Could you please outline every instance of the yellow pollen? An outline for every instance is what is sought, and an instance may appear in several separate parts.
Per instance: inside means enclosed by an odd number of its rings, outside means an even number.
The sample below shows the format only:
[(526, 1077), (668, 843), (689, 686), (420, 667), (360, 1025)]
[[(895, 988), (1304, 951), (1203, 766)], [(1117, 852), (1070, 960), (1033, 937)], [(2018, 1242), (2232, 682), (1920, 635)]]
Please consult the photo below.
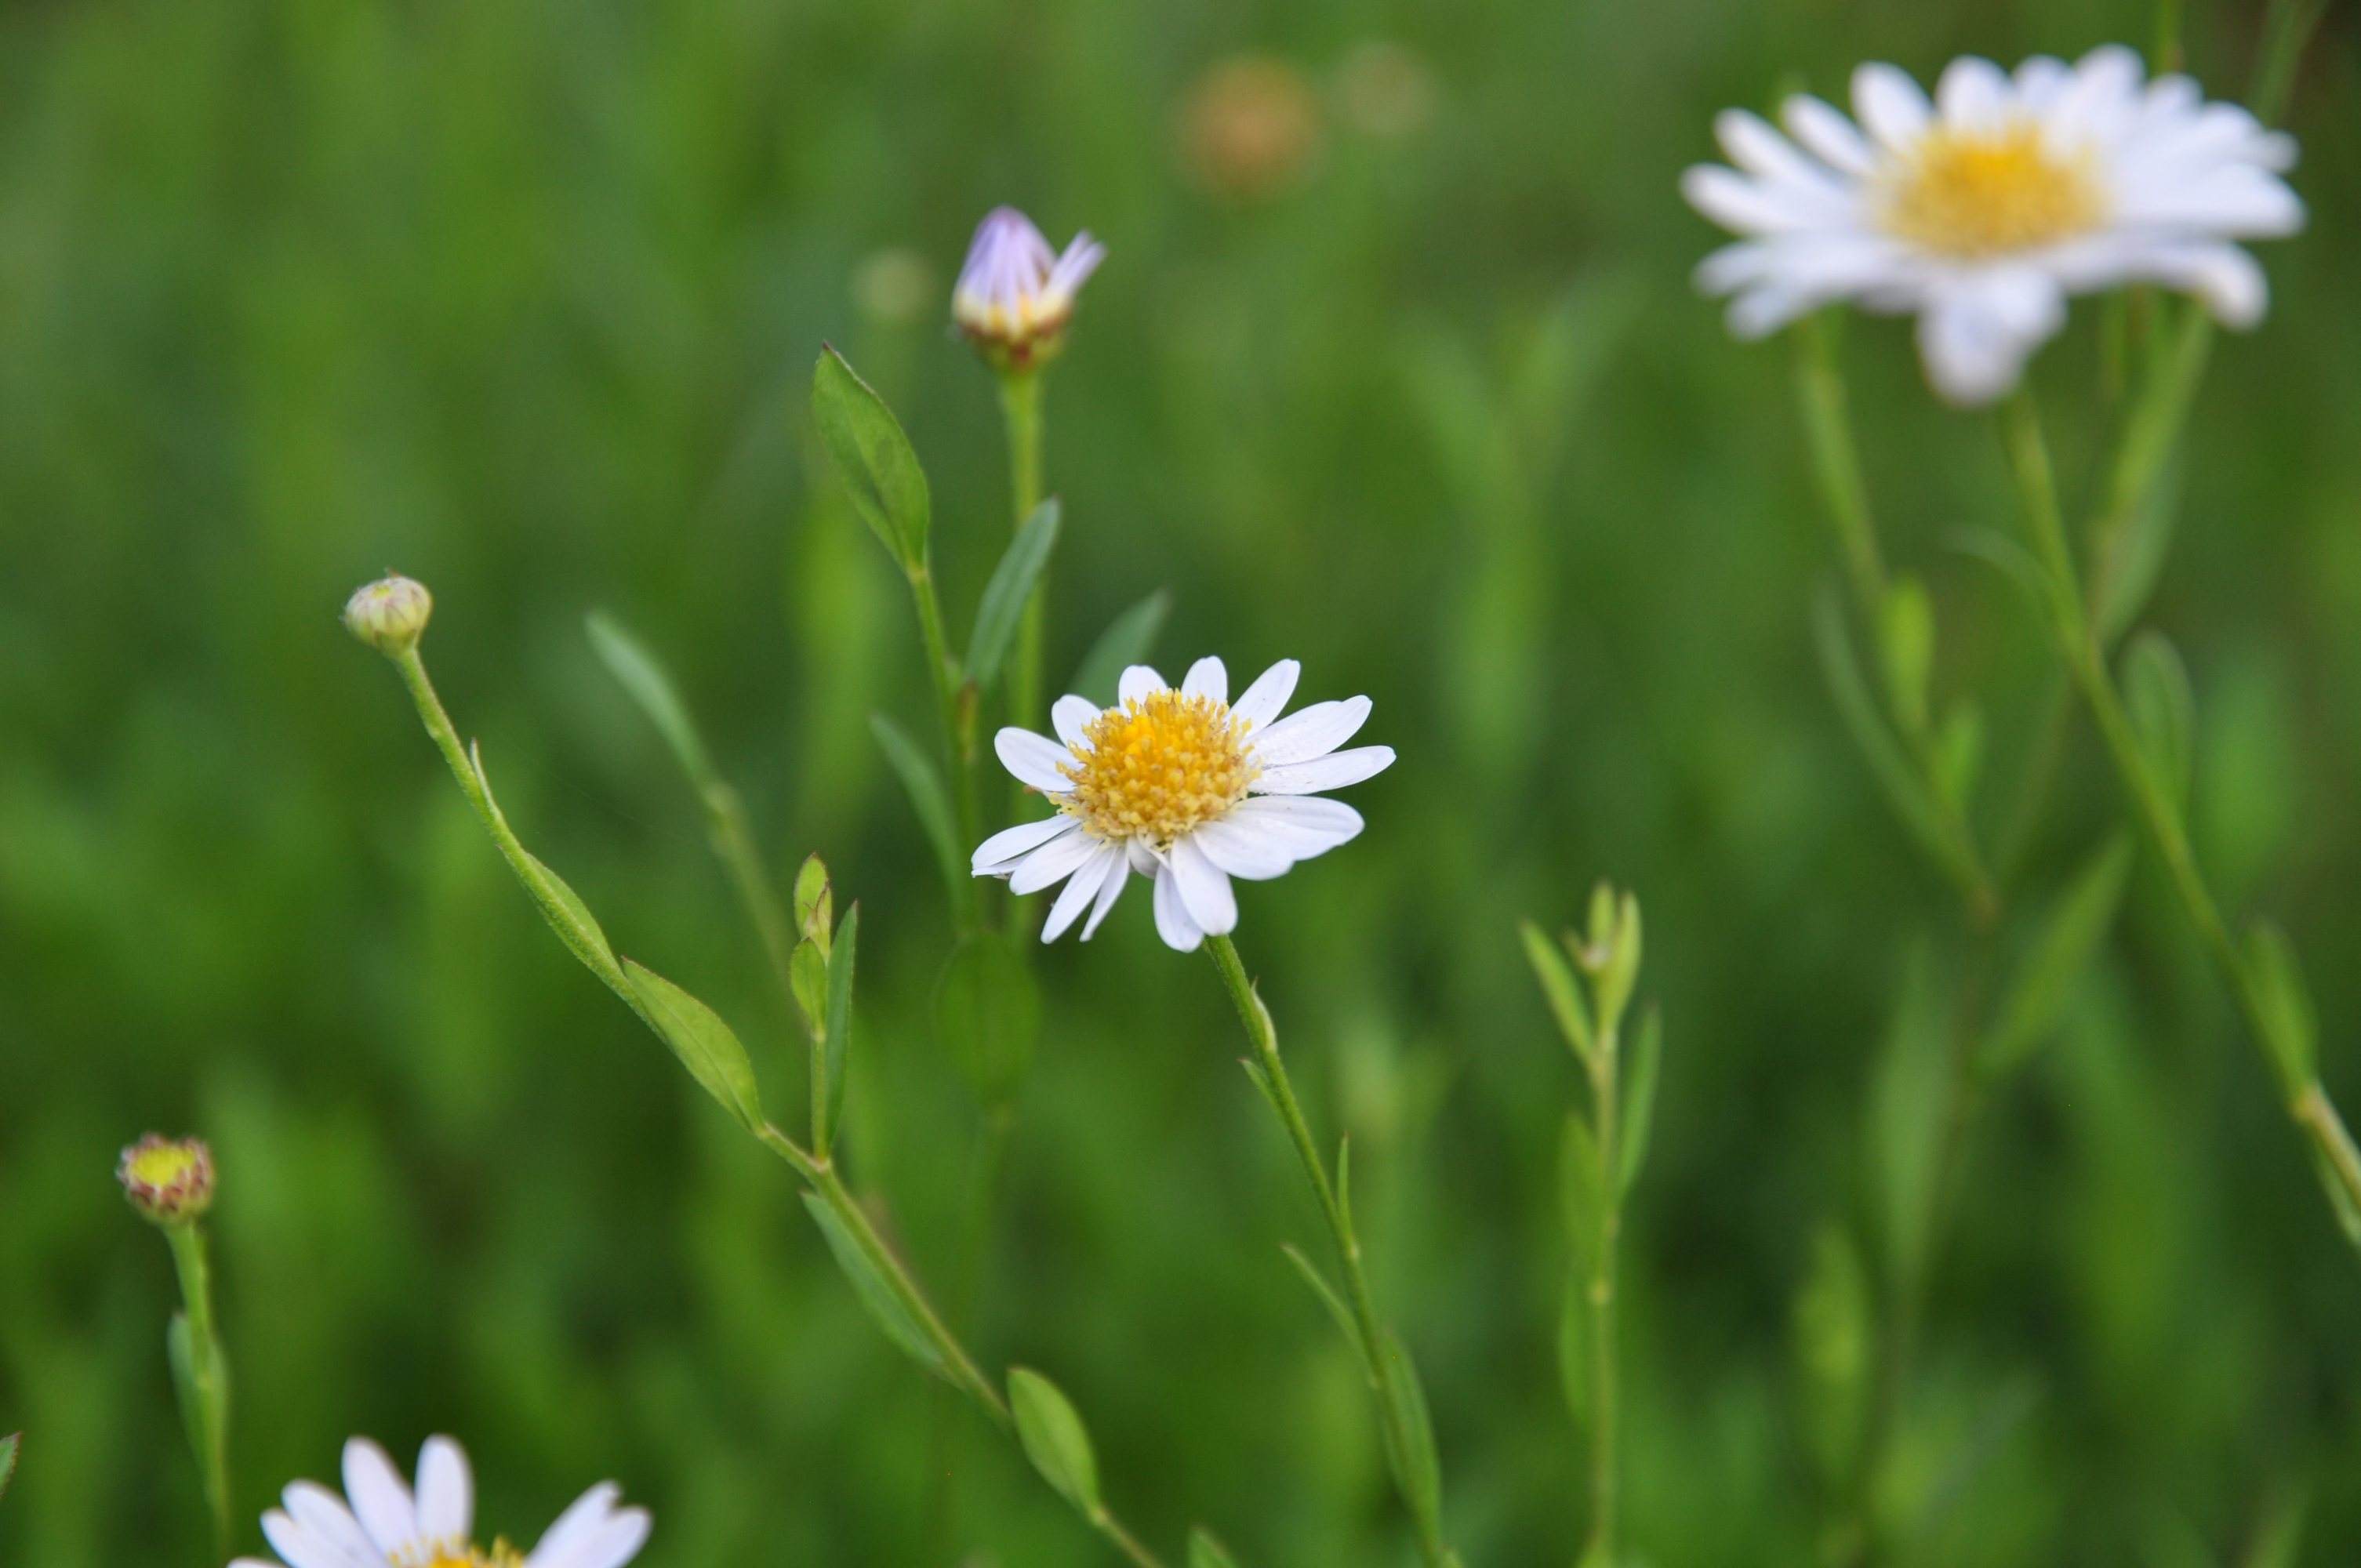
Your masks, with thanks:
[(1166, 689), (1100, 714), (1085, 730), (1086, 744), (1072, 747), (1073, 761), (1060, 767), (1074, 787), (1059, 804), (1103, 840), (1141, 839), (1160, 850), (1205, 822), (1220, 817), (1242, 801), (1259, 770), (1248, 758), (1246, 741), (1248, 726), (1220, 701)]
[(126, 1169), (133, 1178), (153, 1188), (164, 1189), (194, 1175), (199, 1163), (194, 1152), (185, 1145), (165, 1142), (141, 1147), (127, 1162)]
[[(417, 1562), (416, 1568), (522, 1568), (523, 1558), (502, 1539), (487, 1551), (464, 1541), (447, 1541), (432, 1543), (426, 1549), (431, 1554)], [(411, 1568), (407, 1563), (398, 1559), (403, 1568)]]
[(2101, 192), (2084, 160), (2060, 159), (2046, 144), (2038, 126), (2021, 124), (2002, 128), (1963, 132), (1941, 127), (1929, 132), (1887, 190), (1883, 219), (1887, 231), (1942, 254), (1980, 258), (2054, 243), (2095, 226), (2103, 214)]

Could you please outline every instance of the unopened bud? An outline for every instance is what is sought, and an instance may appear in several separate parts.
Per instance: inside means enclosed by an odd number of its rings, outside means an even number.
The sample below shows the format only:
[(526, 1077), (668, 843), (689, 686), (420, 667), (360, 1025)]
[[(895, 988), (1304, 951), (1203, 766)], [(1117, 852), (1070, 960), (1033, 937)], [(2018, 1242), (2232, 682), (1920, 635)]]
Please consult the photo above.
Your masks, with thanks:
[(162, 1225), (184, 1224), (199, 1218), (209, 1209), (214, 1195), (214, 1173), (213, 1159), (207, 1145), (198, 1138), (170, 1139), (150, 1133), (122, 1151), (116, 1175), (134, 1208), (149, 1220)]
[(1001, 207), (989, 214), (979, 226), (954, 290), (952, 317), (986, 361), (1005, 372), (1027, 372), (1053, 356), (1061, 345), (1077, 292), (1104, 259), (1104, 248), (1086, 232), (1078, 235), (1062, 253), (1056, 252), (1031, 221), (1014, 208)]
[(432, 615), (433, 600), (423, 584), (395, 574), (362, 587), (350, 597), (343, 612), (344, 624), (359, 640), (391, 656), (406, 652), (416, 646)]

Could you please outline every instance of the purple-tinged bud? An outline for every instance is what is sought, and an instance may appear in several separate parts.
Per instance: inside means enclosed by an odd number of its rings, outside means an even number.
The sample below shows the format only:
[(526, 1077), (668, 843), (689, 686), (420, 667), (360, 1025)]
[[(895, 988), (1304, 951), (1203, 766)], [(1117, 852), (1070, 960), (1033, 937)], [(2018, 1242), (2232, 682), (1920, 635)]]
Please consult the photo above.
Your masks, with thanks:
[(979, 226), (954, 290), (952, 318), (987, 361), (1004, 371), (1025, 371), (1049, 359), (1062, 345), (1064, 329), (1071, 315), (1076, 293), (1104, 258), (1104, 247), (1085, 232), (1077, 235), (1062, 254), (1055, 253), (1038, 229), (1023, 213), (1006, 206), (994, 209)]
[(348, 600), (342, 615), (346, 626), (357, 639), (390, 655), (400, 655), (416, 647), (433, 611), (432, 596), (423, 585), (402, 576), (391, 575), (357, 589)]
[(122, 1151), (116, 1174), (133, 1207), (150, 1221), (166, 1226), (188, 1223), (203, 1216), (212, 1204), (215, 1171), (208, 1146), (199, 1138), (169, 1139), (152, 1132)]

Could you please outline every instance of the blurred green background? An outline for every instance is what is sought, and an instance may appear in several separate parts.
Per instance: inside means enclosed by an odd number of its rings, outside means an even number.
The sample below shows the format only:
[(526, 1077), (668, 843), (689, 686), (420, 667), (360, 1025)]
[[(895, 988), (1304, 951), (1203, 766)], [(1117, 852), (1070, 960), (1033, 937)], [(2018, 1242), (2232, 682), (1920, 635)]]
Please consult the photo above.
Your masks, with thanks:
[[(954, 268), (990, 205), (1013, 201), (1060, 242), (1086, 225), (1109, 244), (1049, 389), (1049, 479), (1069, 527), (1056, 565), (1051, 664), (1067, 670), (1123, 606), (1169, 587), (1176, 606), (1158, 652), (1304, 661), (1306, 695), (1374, 697), (1400, 762), (1354, 793), (1364, 839), (1246, 896), (1242, 945), (1315, 1118), (1353, 1139), (1378, 1288), (1427, 1380), (1454, 1530), (1471, 1564), (1564, 1562), (1579, 1541), (1582, 1448), (1557, 1388), (1554, 1165), (1576, 1082), (1517, 948), (1515, 923), (1571, 920), (1599, 874), (1637, 886), (1668, 1037), (1654, 1150), (1628, 1247), (1629, 1533), (1657, 1563), (1806, 1563), (1832, 1516), (1816, 1478), (1794, 1303), (1828, 1226), (1875, 1256), (1875, 1171), (1864, 1133), (1887, 1024), (1915, 957), (1957, 954), (1952, 902), (1894, 825), (1837, 720), (1811, 654), (1808, 608), (1831, 564), (1777, 346), (1729, 343), (1686, 274), (1714, 238), (1674, 192), (1711, 114), (1788, 85), (1839, 93), (1856, 59), (1941, 62), (2147, 39), (2155, 21), (2133, 0), (1164, 6), (701, 1), (27, 0), (0, 8), (0, 1428), (29, 1431), (0, 1562), (58, 1568), (192, 1561), (203, 1506), (170, 1401), (165, 1248), (122, 1204), (115, 1148), (148, 1127), (212, 1138), (223, 1171), (217, 1229), (241, 1513), (331, 1470), (347, 1432), (468, 1444), (488, 1530), (527, 1538), (579, 1487), (609, 1475), (655, 1509), (650, 1563), (1099, 1563), (1109, 1558), (1050, 1494), (861, 1316), (786, 1174), (746, 1144), (535, 919), (416, 726), (397, 682), (336, 627), (354, 585), (392, 565), (438, 601), (427, 652), (536, 851), (598, 910), (621, 948), (712, 1000), (753, 1045), (779, 1116), (800, 1103), (791, 1031), (668, 757), (590, 653), (585, 611), (604, 608), (672, 663), (782, 873), (819, 848), (863, 902), (852, 1164), (945, 1296), (975, 1204), (976, 1110), (930, 1025), (947, 927), (931, 863), (865, 717), (873, 707), (930, 733), (907, 603), (818, 454), (804, 402), (819, 343), (832, 340), (901, 411), (937, 500), (937, 550), (962, 629), (1008, 520), (991, 379), (944, 326)], [(1905, 1557), (1929, 1564), (2281, 1562), (2254, 1550), (2300, 1514), (2304, 1563), (2361, 1554), (2361, 1285), (2223, 996), (2144, 861), (2103, 959), (2031, 1070), (1993, 1098), (1939, 1259), (1897, 1462), (1930, 1500)], [(1164, 951), (1136, 890), (1092, 945), (1043, 957), (1047, 1032), (995, 1199), (969, 1322), (987, 1364), (1047, 1366), (1089, 1414), (1113, 1498), (1162, 1548), (1213, 1524), (1250, 1563), (1400, 1563), (1407, 1541), (1352, 1362), (1279, 1245), (1321, 1238), (1290, 1153), (1236, 1065), (1235, 1022), (1203, 960)], [(2267, 250), (2275, 309), (2257, 334), (2224, 342), (2192, 428), (2180, 530), (2151, 619), (2180, 646), (2202, 702), (2197, 807), (2204, 855), (2234, 905), (2280, 917), (2310, 960), (2329, 1078), (2361, 1097), (2349, 1049), (2361, 1001), (2361, 76), (2350, 9), (2332, 16), (2300, 80), (2292, 123), (2314, 226)], [(1932, 586), (1943, 630), (1938, 682), (1983, 693), (2004, 761), (2046, 697), (2042, 634), (2006, 580), (1949, 546), (2010, 517), (1989, 422), (1942, 411), (1923, 389), (1905, 327), (1847, 334), (1873, 480), (1894, 554)], [(2097, 842), (2114, 796), (2086, 730), (2021, 880), (2037, 902)], [(2094, 311), (2038, 362), (2078, 495), (2098, 458)], [(2191, 67), (2224, 97), (2243, 90), (2261, 6), (2190, 1)], [(932, 1482), (943, 1431), (959, 1457), (953, 1507)]]

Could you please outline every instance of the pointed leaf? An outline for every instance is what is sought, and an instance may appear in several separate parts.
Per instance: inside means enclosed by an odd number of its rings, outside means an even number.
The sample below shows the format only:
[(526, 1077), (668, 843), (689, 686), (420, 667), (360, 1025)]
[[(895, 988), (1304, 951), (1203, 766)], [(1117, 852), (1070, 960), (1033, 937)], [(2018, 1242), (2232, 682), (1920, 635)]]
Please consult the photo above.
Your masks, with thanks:
[(1121, 614), (1105, 630), (1082, 660), (1069, 689), (1104, 707), (1115, 704), (1121, 670), (1146, 660), (1171, 609), (1171, 598), (1168, 590), (1159, 589)]
[(1529, 961), (1565, 1040), (1587, 1067), (1596, 1050), (1591, 1025), (1576, 977), (1566, 959), (1534, 922), (1525, 921), (1520, 930)]
[(0, 1436), (0, 1497), (5, 1497), (15, 1471), (21, 1444), (21, 1433)]
[(823, 1160), (831, 1151), (834, 1133), (840, 1124), (849, 1073), (850, 1048), (853, 1026), (852, 994), (860, 909), (857, 900), (848, 910), (837, 930), (829, 956), (823, 1050), (824, 1067), (822, 1104), (826, 1107), (815, 1134), (816, 1151)]
[(882, 713), (872, 713), (870, 727), (902, 785), (934, 853), (954, 909), (965, 901), (970, 874), (957, 835), (950, 796), (937, 765), (895, 722)]
[(1208, 1531), (1201, 1527), (1192, 1530), (1189, 1544), (1188, 1568), (1240, 1568), (1237, 1561), (1232, 1553)]
[(1043, 501), (1018, 529), (983, 591), (972, 633), (966, 664), (968, 674), (981, 686), (991, 687), (1019, 625), (1025, 609), (1053, 552), (1060, 523), (1060, 503), (1055, 497)]
[(716, 775), (702, 740), (668, 673), (646, 648), (604, 611), (593, 611), (585, 621), (594, 651), (661, 734), (692, 783), (701, 790), (716, 783)]
[(576, 956), (610, 986), (622, 991), (627, 986), (616, 958), (598, 921), (579, 896), (561, 877), (522, 847), (496, 800), (478, 746), (470, 745), (469, 760), (480, 794), (482, 810), (496, 842), (554, 931)]
[(1899, 818), (1927, 851), (1942, 864), (1953, 863), (1955, 852), (1946, 840), (1938, 814), (1899, 744), (1883, 720), (1854, 652), (1840, 601), (1830, 592), (1822, 594), (1816, 606), (1815, 634), (1823, 671), (1840, 715)]
[(2248, 961), (2268, 1020), (2266, 1044), (2280, 1069), (2285, 1086), (2291, 1091), (2312, 1082), (2316, 1076), (2317, 1014), (2292, 948), (2282, 930), (2266, 921), (2257, 921), (2249, 930), (2246, 947)]
[(1392, 1417), (1386, 1424), (1389, 1458), (1413, 1518), (1433, 1519), (1441, 1508), (1440, 1466), (1428, 1407), (1417, 1371), (1400, 1338), (1388, 1329), (1383, 1335), (1383, 1350), (1388, 1365)]
[(832, 891), (829, 872), (819, 855), (813, 852), (799, 867), (793, 893), (795, 919), (799, 932), (818, 945), (824, 955), (834, 927)]
[(645, 1014), (695, 1080), (750, 1132), (760, 1130), (763, 1121), (757, 1083), (744, 1047), (727, 1023), (698, 999), (634, 960), (624, 959), (625, 981)]
[(2046, 915), (2038, 937), (2014, 975), (1980, 1055), (1979, 1066), (1988, 1079), (2004, 1076), (2031, 1056), (2051, 1035), (2074, 985), (2086, 970), (2113, 925), (2133, 860), (2133, 844), (2127, 835), (2114, 834), (2088, 860)]
[(1950, 1069), (1945, 1047), (1944, 1018), (1923, 948), (1912, 951), (1877, 1069), (1871, 1098), (1870, 1151), (1883, 1224), (1884, 1259), (1896, 1288), (1914, 1289), (1925, 1264), (1935, 1192), (1936, 1159)]
[(1949, 800), (1964, 810), (1973, 796), (1983, 757), (1984, 729), (1981, 712), (1971, 701), (1962, 699), (1949, 711), (1935, 740), (1935, 762), (1939, 786)]
[(1888, 590), (1878, 631), (1887, 688), (1895, 711), (1907, 729), (1915, 733), (1926, 728), (1929, 707), (1929, 690), (1936, 636), (1932, 605), (1924, 585), (1912, 576), (1898, 577)]
[(792, 953), (790, 962), (790, 983), (807, 1034), (816, 1044), (825, 1039), (828, 974), (828, 959), (820, 943), (807, 938), (799, 941)]
[(1810, 1270), (1795, 1299), (1791, 1318), (1795, 1354), (1807, 1398), (1802, 1402), (1812, 1453), (1824, 1483), (1834, 1486), (1850, 1476), (1869, 1408), (1873, 1329), (1871, 1284), (1857, 1247), (1841, 1227), (1828, 1223), (1815, 1237)]
[(2195, 746), (2195, 703), (2186, 668), (2171, 643), (2161, 634), (2149, 630), (2134, 638), (2125, 654), (2123, 674), (2125, 702), (2156, 780), (2185, 808), (2190, 794)]
[(926, 477), (900, 423), (881, 398), (862, 380), (835, 348), (825, 348), (815, 367), (812, 407), (820, 432), (856, 510), (906, 570), (915, 570), (924, 560), (930, 519), (930, 500)]
[(1326, 1279), (1317, 1266), (1298, 1248), (1290, 1244), (1283, 1244), (1282, 1251), (1327, 1309), (1345, 1338), (1366, 1367), (1373, 1366), (1356, 1321), (1341, 1295)]
[(2151, 485), (2100, 566), (2103, 589), (2096, 617), (2103, 645), (2111, 644), (2134, 622), (2151, 597), (2168, 553), (2179, 511), (2179, 464), (2172, 461)]
[(1662, 1044), (1661, 1014), (1652, 1004), (1642, 1021), (1625, 1087), (1621, 1113), (1620, 1177), (1621, 1191), (1629, 1192), (1644, 1163), (1654, 1111)]
[(1102, 1508), (1095, 1456), (1086, 1428), (1069, 1399), (1050, 1381), (1031, 1368), (1013, 1367), (1007, 1377), (1008, 1400), (1021, 1445), (1035, 1468), (1061, 1495), (1089, 1518), (1098, 1518)]
[(950, 1376), (937, 1349), (873, 1262), (844, 1223), (818, 1193), (806, 1192), (803, 1201), (820, 1229), (841, 1271), (847, 1276), (866, 1310), (893, 1342), (928, 1370), (948, 1379)]

